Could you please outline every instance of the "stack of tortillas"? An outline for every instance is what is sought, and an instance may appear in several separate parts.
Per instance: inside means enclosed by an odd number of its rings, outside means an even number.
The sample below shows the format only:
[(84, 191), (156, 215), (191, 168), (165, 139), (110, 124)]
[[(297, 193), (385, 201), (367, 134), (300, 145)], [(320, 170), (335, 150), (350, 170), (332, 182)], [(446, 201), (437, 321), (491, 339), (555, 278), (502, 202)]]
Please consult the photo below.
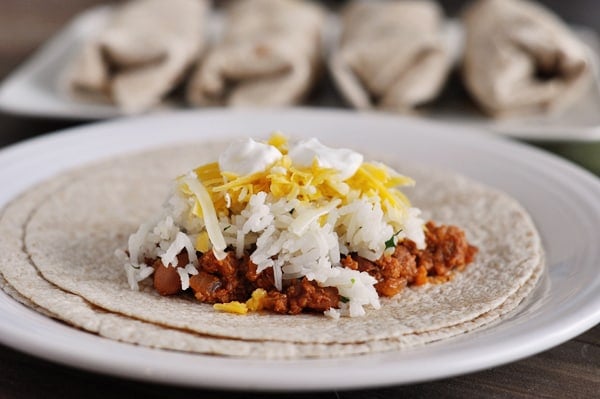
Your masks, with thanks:
[(334, 357), (403, 349), (459, 335), (490, 324), (513, 310), (533, 289), (544, 268), (543, 252), (538, 234), (529, 216), (517, 202), (504, 194), (459, 176), (418, 167), (407, 167), (385, 159), (377, 159), (416, 179), (418, 186), (408, 195), (413, 204), (424, 210), (426, 217), (441, 223), (455, 224), (465, 230), (469, 241), (480, 248), (476, 260), (447, 283), (407, 288), (394, 298), (383, 300), (381, 309), (368, 311), (365, 317), (332, 319), (316, 314), (280, 315), (259, 312), (242, 315), (216, 312), (211, 305), (199, 303), (192, 296), (162, 297), (148, 284), (135, 291), (130, 289), (121, 263), (114, 255), (115, 249), (126, 249), (128, 236), (159, 209), (171, 186), (172, 179), (195, 166), (210, 162), (226, 145), (217, 143), (162, 149), (114, 159), (63, 174), (32, 188), (5, 207), (0, 218), (0, 251), (4, 255), (0, 261), (0, 284), (6, 292), (27, 306), (86, 331), (119, 341), (165, 349), (240, 357), (269, 358)]

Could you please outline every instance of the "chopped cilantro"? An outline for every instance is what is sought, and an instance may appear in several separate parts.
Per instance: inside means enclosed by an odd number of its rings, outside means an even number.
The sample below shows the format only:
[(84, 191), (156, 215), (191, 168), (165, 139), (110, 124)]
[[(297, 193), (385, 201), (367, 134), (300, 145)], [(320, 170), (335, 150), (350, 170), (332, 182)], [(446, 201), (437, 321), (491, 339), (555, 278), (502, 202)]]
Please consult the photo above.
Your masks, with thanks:
[(395, 233), (386, 241), (385, 242), (385, 249), (394, 248), (395, 246), (394, 239), (401, 231), (402, 233), (402, 229), (401, 229)]
[(340, 296), (340, 301), (343, 303), (347, 303), (351, 300), (350, 299), (344, 296)]
[(355, 278), (351, 278), (350, 280), (352, 284), (355, 284), (356, 282)]
[(394, 236), (391, 237), (391, 238), (386, 241), (385, 242), (385, 249), (393, 248), (395, 246), (394, 241)]

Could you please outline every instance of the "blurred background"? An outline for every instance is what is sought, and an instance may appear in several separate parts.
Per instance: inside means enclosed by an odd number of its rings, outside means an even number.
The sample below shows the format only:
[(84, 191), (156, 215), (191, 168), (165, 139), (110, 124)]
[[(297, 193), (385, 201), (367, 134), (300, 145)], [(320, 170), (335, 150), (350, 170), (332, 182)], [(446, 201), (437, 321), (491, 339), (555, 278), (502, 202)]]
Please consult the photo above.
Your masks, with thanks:
[[(85, 9), (95, 5), (104, 4), (119, 3), (119, 1), (85, 0), (1, 0), (0, 5), (0, 75), (4, 76), (46, 39), (58, 30), (75, 15)], [(600, 2), (596, 0), (538, 0), (549, 7), (569, 23), (585, 25), (600, 32)], [(438, 0), (450, 16), (457, 16), (468, 0)], [(332, 8), (340, 6), (347, 2), (338, 0), (320, 1)], [(214, 4), (222, 4), (228, 1), (216, 0)]]
[[(86, 0), (0, 0), (0, 81), (27, 59), (34, 51), (79, 13), (90, 7), (102, 4), (119, 3), (115, 1)], [(37, 118), (26, 118), (0, 113), (0, 124), (2, 128), (2, 144), (6, 145), (36, 135), (69, 126), (74, 122), (56, 120), (45, 120)], [(600, 33), (600, 3), (596, 0), (539, 0), (559, 15), (570, 24), (586, 26), (593, 29), (596, 33)], [(600, 175), (600, 143), (596, 141), (588, 142), (547, 142), (535, 142), (538, 146), (556, 153), (584, 166)], [(343, 106), (339, 98), (331, 100), (332, 92), (331, 82), (326, 81), (321, 89), (316, 93), (317, 99), (311, 99), (312, 105)], [(456, 17), (468, 2), (464, 0), (439, 0), (449, 17)], [(333, 9), (343, 6), (346, 1), (320, 1)], [(327, 99), (318, 98), (324, 89), (327, 93)], [(214, 4), (221, 6), (228, 2), (216, 0)]]

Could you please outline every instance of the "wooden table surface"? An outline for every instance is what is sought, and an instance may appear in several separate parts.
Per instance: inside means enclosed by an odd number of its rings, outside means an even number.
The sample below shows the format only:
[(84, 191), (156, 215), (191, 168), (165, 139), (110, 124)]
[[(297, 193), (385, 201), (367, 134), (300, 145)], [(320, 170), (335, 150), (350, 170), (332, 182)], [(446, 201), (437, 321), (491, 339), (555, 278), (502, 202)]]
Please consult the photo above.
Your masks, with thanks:
[[(586, 398), (600, 397), (600, 324), (585, 333), (555, 348), (514, 363), (459, 377), (420, 384), (368, 390), (303, 394), (265, 394), (184, 389), (125, 380), (91, 373), (52, 363), (19, 352), (0, 344), (0, 398), (94, 398), (183, 397), (256, 398), (260, 397), (369, 398), (424, 397), (525, 397)], [(59, 0), (1, 0), (0, 5), (0, 80), (6, 76), (32, 53), (40, 45), (78, 12), (102, 1), (94, 0), (63, 1)], [(0, 148), (36, 136), (74, 125), (74, 122), (12, 116), (0, 113)], [(593, 10), (594, 0), (567, 1), (545, 0), (573, 22), (585, 23), (599, 29), (600, 11)], [(568, 144), (545, 143), (544, 147), (588, 166), (585, 162), (578, 158), (578, 154), (592, 152), (592, 162), (600, 160), (600, 148), (597, 143), (587, 144)], [(340, 100), (326, 100), (315, 99), (313, 103), (341, 106)], [(460, 1), (447, 1), (449, 11), (457, 10)]]

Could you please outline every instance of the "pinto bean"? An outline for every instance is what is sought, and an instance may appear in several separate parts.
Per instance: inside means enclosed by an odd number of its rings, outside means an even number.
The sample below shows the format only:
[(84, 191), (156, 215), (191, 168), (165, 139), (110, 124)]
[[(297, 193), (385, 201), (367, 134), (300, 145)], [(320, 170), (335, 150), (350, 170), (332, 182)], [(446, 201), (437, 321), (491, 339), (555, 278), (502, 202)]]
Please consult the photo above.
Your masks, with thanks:
[[(181, 290), (181, 280), (177, 272), (176, 267), (169, 265), (168, 267), (163, 264), (159, 257), (153, 264), (154, 270), (154, 287), (160, 295), (171, 295), (179, 293)], [(177, 263), (178, 266), (184, 266), (189, 262), (189, 258), (187, 252), (183, 250), (177, 257), (178, 262)]]
[(176, 268), (171, 266), (165, 267), (159, 258), (153, 265), (155, 269), (154, 274), (154, 286), (157, 292), (161, 295), (171, 295), (179, 293), (181, 290), (181, 281), (179, 275), (176, 270)]

